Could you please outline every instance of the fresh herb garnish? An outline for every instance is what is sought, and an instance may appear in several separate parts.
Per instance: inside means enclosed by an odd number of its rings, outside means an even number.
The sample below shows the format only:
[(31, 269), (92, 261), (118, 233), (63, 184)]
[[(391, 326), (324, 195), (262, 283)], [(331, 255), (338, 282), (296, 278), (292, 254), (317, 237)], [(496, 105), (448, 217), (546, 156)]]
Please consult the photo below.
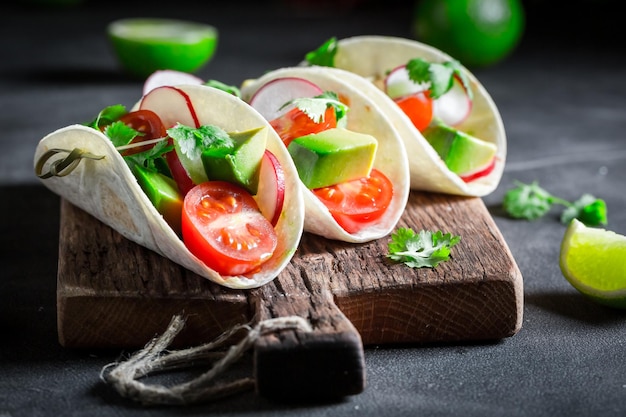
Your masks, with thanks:
[(153, 172), (159, 172), (170, 177), (169, 169), (165, 160), (165, 154), (173, 150), (175, 146), (168, 144), (167, 140), (162, 141), (157, 143), (149, 149), (144, 151), (125, 156), (124, 158), (128, 164), (135, 163)]
[(406, 66), (410, 79), (415, 83), (427, 85), (432, 99), (435, 99), (441, 96), (451, 89), (454, 83), (454, 76), (458, 77), (466, 91), (470, 100), (473, 99), (473, 95), (468, 77), (459, 62), (455, 60), (447, 61), (443, 63), (433, 63), (420, 58), (416, 58), (409, 61)]
[(387, 257), (395, 261), (401, 262), (410, 267), (415, 268), (420, 268), (425, 267), (434, 268), (440, 263), (449, 260), (450, 256), (450, 249), (461, 240), (461, 236), (454, 236), (449, 233), (445, 234), (441, 231), (434, 232), (422, 230), (418, 233), (409, 228), (399, 228), (396, 232), (391, 235), (391, 240), (388, 245), (389, 251)]
[(561, 222), (564, 224), (568, 224), (573, 218), (577, 218), (580, 221), (588, 226), (592, 226), (607, 225), (607, 211), (605, 201), (597, 198), (590, 194), (584, 194), (577, 200), (567, 207), (563, 212), (561, 216)]
[(305, 60), (311, 65), (325, 66), (330, 67), (334, 67), (334, 61), (338, 46), (336, 37), (332, 37), (323, 43), (321, 46), (314, 50), (309, 52), (305, 55)]
[(232, 86), (216, 80), (209, 80), (205, 82), (205, 85), (218, 89), (235, 96), (239, 98), (241, 98), (241, 94), (240, 89), (236, 86)]
[(105, 135), (109, 138), (115, 147), (118, 147), (127, 145), (134, 139), (138, 136), (143, 136), (144, 134), (132, 128), (126, 124), (120, 121), (114, 121), (106, 126), (103, 131)]
[(607, 225), (607, 211), (605, 201), (597, 198), (590, 194), (585, 194), (573, 203), (561, 198), (554, 196), (544, 189), (535, 181), (530, 184), (525, 184), (515, 180), (516, 187), (506, 191), (503, 201), (503, 208), (511, 217), (528, 220), (534, 220), (543, 216), (549, 212), (554, 205), (561, 205), (565, 207), (560, 219), (562, 223), (567, 224), (574, 218), (576, 218), (588, 226)]
[(235, 145), (233, 140), (225, 130), (217, 126), (211, 125), (205, 125), (195, 128), (179, 124), (167, 130), (168, 135), (178, 143), (180, 151), (191, 160), (196, 160), (200, 158), (203, 150), (209, 147), (217, 147), (229, 149), (234, 148)]
[(293, 105), (307, 115), (310, 119), (316, 123), (320, 123), (324, 121), (325, 114), (327, 107), (332, 107), (334, 110), (337, 123), (339, 126), (346, 116), (349, 109), (347, 105), (339, 101), (337, 94), (333, 92), (327, 91), (322, 94), (314, 97), (309, 97), (297, 98), (289, 101), (282, 106), (281, 109), (291, 105)]
[(88, 123), (86, 123), (83, 125), (90, 127), (100, 130), (104, 126), (108, 125), (120, 119), (123, 115), (127, 114), (126, 106), (119, 104), (106, 107), (102, 110), (98, 114), (95, 119)]

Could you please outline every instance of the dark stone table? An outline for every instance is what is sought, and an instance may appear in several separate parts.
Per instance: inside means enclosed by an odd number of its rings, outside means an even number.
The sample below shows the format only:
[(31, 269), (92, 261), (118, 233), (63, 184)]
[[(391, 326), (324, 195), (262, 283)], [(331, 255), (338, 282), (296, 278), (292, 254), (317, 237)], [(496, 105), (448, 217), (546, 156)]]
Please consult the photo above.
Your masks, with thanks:
[(148, 9), (139, 2), (84, 2), (75, 6), (55, 7), (34, 3), (3, 3), (0, 30), (0, 144), (0, 189), (2, 218), (0, 228), (0, 417), (35, 416), (210, 415), (393, 416), (622, 416), (626, 414), (626, 312), (599, 306), (580, 295), (562, 276), (558, 264), (559, 245), (565, 230), (556, 211), (532, 223), (508, 218), (501, 208), (502, 197), (515, 181), (537, 182), (554, 194), (571, 201), (588, 192), (608, 202), (610, 230), (626, 234), (626, 50), (620, 40), (623, 25), (612, 1), (572, 1), (560, 7), (527, 0), (527, 31), (520, 45), (509, 58), (493, 67), (473, 70), (499, 106), (508, 135), (508, 159), (501, 185), (484, 200), (511, 249), (524, 277), (525, 300), (523, 326), (517, 335), (497, 342), (418, 346), (370, 346), (366, 348), (367, 386), (364, 393), (333, 403), (279, 404), (250, 393), (207, 405), (180, 409), (164, 407), (146, 408), (124, 400), (98, 379), (101, 368), (125, 352), (64, 349), (57, 342), (55, 294), (60, 199), (46, 190), (32, 173), (32, 157), (36, 143), (46, 134), (68, 124), (85, 121), (109, 104), (133, 104), (141, 94), (141, 82), (122, 75), (104, 35), (107, 22), (127, 16), (160, 16), (193, 19), (212, 23), (221, 31), (217, 56), (198, 75), (233, 84), (280, 66), (292, 65), (330, 36), (377, 34), (411, 37), (411, 2), (367, 0), (346, 11), (319, 1), (313, 10), (297, 11), (275, 2), (261, 3), (234, 1), (216, 4), (180, 0), (167, 6), (160, 2)]

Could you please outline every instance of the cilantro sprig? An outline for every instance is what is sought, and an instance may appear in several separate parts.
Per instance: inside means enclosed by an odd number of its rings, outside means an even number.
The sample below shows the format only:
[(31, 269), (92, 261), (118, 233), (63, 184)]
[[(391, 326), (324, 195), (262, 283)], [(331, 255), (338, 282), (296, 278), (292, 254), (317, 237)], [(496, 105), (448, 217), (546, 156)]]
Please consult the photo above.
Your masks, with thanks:
[(577, 200), (573, 202), (557, 197), (553, 195), (539, 185), (537, 181), (527, 184), (515, 180), (516, 186), (505, 193), (503, 200), (503, 208), (511, 217), (520, 219), (531, 220), (535, 220), (544, 216), (556, 205), (560, 205), (565, 207), (561, 215), (560, 220), (563, 224), (568, 224), (572, 219), (576, 218), (588, 226), (598, 226), (607, 224), (607, 210), (605, 201), (597, 198), (590, 194), (584, 194)]
[(177, 123), (174, 127), (167, 129), (168, 135), (177, 142), (180, 150), (183, 154), (191, 160), (196, 160), (200, 158), (203, 150), (211, 147), (216, 148), (232, 149), (235, 145), (234, 141), (224, 129), (214, 125), (203, 125), (197, 128), (184, 125)]
[(387, 257), (394, 261), (401, 262), (412, 268), (420, 268), (424, 267), (433, 268), (441, 263), (450, 259), (451, 248), (461, 240), (461, 237), (440, 231), (433, 232), (425, 230), (417, 232), (409, 228), (399, 228), (396, 232), (391, 235), (391, 241), (388, 243), (389, 253)]
[(321, 46), (314, 50), (309, 52), (305, 55), (305, 59), (309, 65), (316, 65), (321, 66), (334, 67), (334, 61), (338, 48), (337, 37), (332, 37), (324, 42)]
[(83, 124), (86, 126), (91, 127), (98, 130), (105, 126), (117, 121), (128, 112), (125, 106), (120, 104), (108, 106), (101, 110), (95, 118), (89, 122)]
[[(106, 107), (91, 121), (83, 125), (102, 131), (111, 141), (114, 146), (122, 153), (124, 160), (131, 169), (135, 164), (143, 167), (151, 171), (163, 173), (165, 175), (170, 175), (169, 169), (164, 159), (165, 154), (173, 149), (173, 145), (167, 144), (166, 137), (153, 140), (154, 146), (141, 152), (123, 153), (132, 147), (131, 143), (134, 139), (145, 135), (121, 121), (119, 119), (128, 113), (125, 106), (119, 104)], [(139, 142), (136, 147), (142, 146)]]
[(331, 106), (334, 110), (337, 123), (340, 126), (345, 120), (349, 107), (340, 101), (336, 93), (330, 91), (326, 91), (320, 95), (312, 97), (304, 97), (291, 100), (282, 105), (281, 110), (288, 106), (293, 105), (307, 115), (314, 123), (320, 123), (324, 121), (326, 109)]
[(451, 89), (454, 83), (454, 77), (458, 78), (467, 92), (469, 99), (473, 100), (473, 94), (468, 76), (460, 64), (457, 60), (451, 60), (441, 63), (430, 62), (420, 58), (413, 58), (405, 65), (410, 79), (415, 83), (428, 85), (431, 99), (435, 99), (441, 96)]
[(212, 87), (218, 89), (235, 96), (239, 98), (241, 98), (241, 92), (239, 88), (237, 86), (229, 85), (217, 80), (207, 80), (204, 84), (207, 86)]

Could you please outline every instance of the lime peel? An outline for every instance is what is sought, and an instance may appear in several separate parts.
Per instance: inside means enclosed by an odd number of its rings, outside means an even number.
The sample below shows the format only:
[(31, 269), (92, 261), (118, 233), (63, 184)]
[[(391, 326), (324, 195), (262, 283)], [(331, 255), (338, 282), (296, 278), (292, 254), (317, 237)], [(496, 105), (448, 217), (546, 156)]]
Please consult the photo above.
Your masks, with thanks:
[(580, 292), (597, 302), (608, 306), (626, 309), (626, 237), (609, 230), (597, 228), (588, 227), (575, 218), (569, 224), (562, 241), (560, 251), (560, 267), (563, 274), (570, 284)]
[(124, 69), (134, 75), (144, 78), (158, 70), (176, 70), (189, 73), (196, 72), (210, 60), (214, 54), (217, 47), (218, 30), (209, 24), (173, 19), (145, 18), (133, 18), (131, 19), (121, 19), (108, 24), (107, 33), (110, 41)]

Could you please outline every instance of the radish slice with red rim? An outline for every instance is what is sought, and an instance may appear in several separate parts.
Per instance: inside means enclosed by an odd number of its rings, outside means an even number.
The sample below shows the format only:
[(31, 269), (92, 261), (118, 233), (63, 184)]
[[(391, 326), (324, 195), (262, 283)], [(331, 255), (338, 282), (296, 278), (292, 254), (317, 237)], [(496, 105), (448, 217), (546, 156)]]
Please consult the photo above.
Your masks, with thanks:
[(250, 99), (249, 104), (259, 112), (266, 120), (270, 121), (275, 119), (290, 110), (292, 106), (282, 107), (288, 102), (296, 98), (313, 97), (323, 94), (323, 90), (315, 84), (305, 79), (296, 77), (285, 77), (275, 79), (270, 81), (258, 89)]
[(416, 83), (409, 78), (409, 74), (406, 68), (406, 65), (401, 65), (392, 70), (387, 76), (384, 81), (385, 92), (390, 98), (395, 99), (417, 93), (427, 90), (428, 86), (426, 84)]
[(201, 85), (205, 82), (200, 78), (192, 74), (174, 70), (158, 70), (151, 74), (144, 83), (143, 88), (143, 95), (147, 94), (154, 89), (160, 87), (164, 86), (187, 85)]
[(274, 227), (278, 223), (283, 207), (285, 196), (285, 175), (282, 167), (275, 155), (266, 149), (261, 162), (259, 176), (259, 185), (257, 194), (254, 197), (262, 213), (270, 222)]
[(452, 126), (458, 125), (467, 119), (472, 109), (472, 101), (461, 80), (455, 76), (453, 80), (453, 84), (452, 88), (433, 102), (433, 110), (434, 116), (440, 119), (445, 123)]

